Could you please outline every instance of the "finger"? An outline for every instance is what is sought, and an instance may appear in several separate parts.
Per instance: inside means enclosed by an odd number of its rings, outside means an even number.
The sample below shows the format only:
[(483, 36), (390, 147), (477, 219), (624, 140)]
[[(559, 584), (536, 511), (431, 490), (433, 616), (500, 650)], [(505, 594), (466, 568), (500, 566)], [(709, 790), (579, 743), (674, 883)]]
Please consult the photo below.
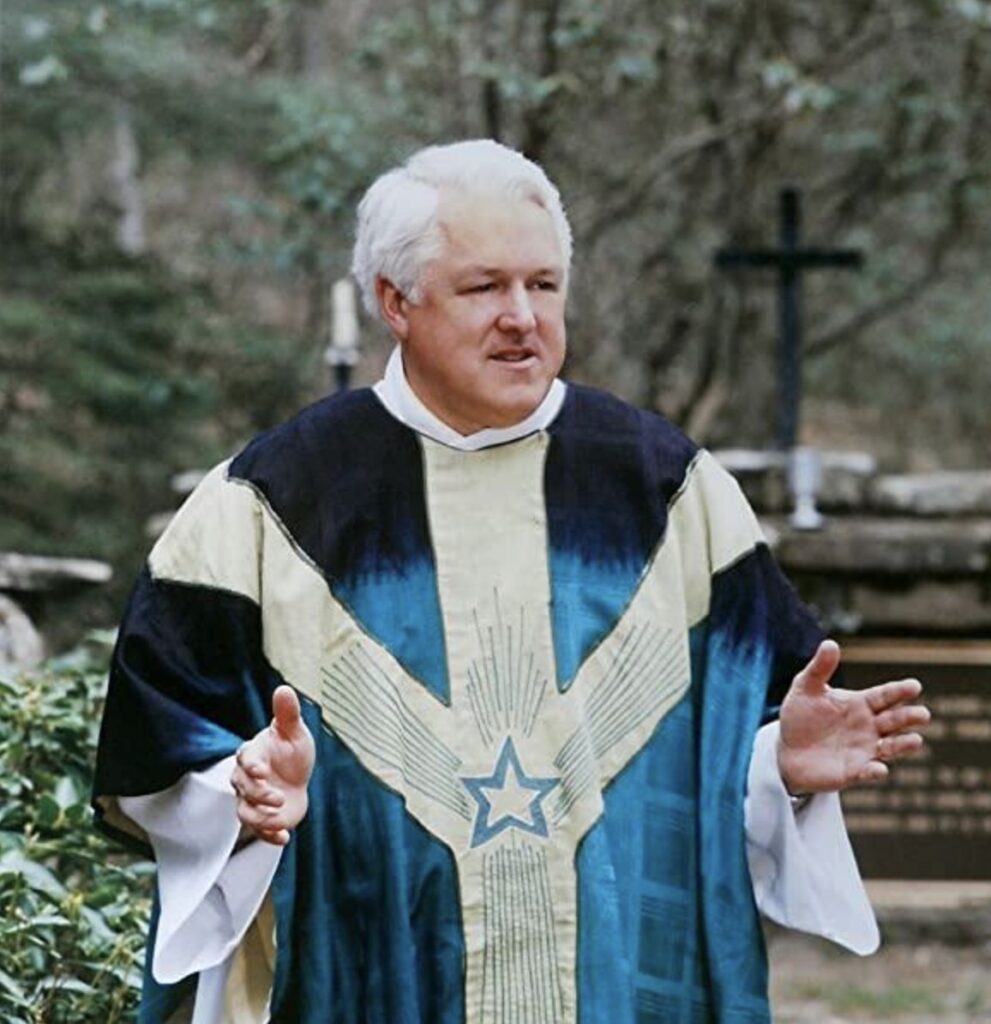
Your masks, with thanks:
[(295, 738), (301, 726), (301, 717), (299, 701), (295, 691), (289, 685), (280, 685), (273, 695), (273, 725), (276, 730), (283, 738), (291, 740)]
[(279, 830), (285, 827), (286, 823), (280, 814), (280, 809), (257, 806), (242, 800), (238, 802), (237, 817), (242, 824), (256, 831), (260, 830), (273, 831)]
[(284, 846), (288, 844), (290, 837), (289, 831), (285, 829), (273, 830), (256, 830), (257, 837), (263, 841), (279, 846)]
[(239, 765), (235, 765), (230, 777), (231, 785), (236, 781), (235, 789), (254, 800), (258, 800), (263, 793), (274, 788), (269, 781), (268, 767), (262, 768), (253, 765), (249, 771)]
[(255, 739), (242, 745), (236, 753), (236, 765), (246, 774), (257, 779), (263, 779), (267, 777), (268, 771), (268, 760), (261, 746)]
[(877, 715), (875, 722), (878, 732), (883, 736), (921, 728), (929, 723), (931, 715), (927, 707), (917, 705), (902, 705), (889, 709)]
[(918, 679), (905, 679), (888, 682), (864, 691), (864, 696), (868, 704), (875, 713), (879, 713), (898, 704), (917, 699), (922, 691), (922, 686)]
[(890, 762), (919, 752), (924, 746), (923, 736), (916, 732), (910, 732), (884, 737), (878, 741), (876, 757), (885, 762)]
[(829, 682), (840, 662), (840, 648), (833, 640), (824, 640), (819, 646), (812, 658), (804, 668), (794, 677), (792, 691), (807, 696), (821, 696), (826, 690)]
[(231, 778), (232, 786), (237, 794), (243, 799), (250, 803), (270, 807), (281, 807), (285, 801), (285, 797), (281, 791), (264, 781), (254, 779), (236, 768)]
[(869, 785), (883, 782), (888, 778), (890, 771), (886, 764), (877, 760), (872, 760), (867, 763), (854, 780), (854, 784), (865, 784)]

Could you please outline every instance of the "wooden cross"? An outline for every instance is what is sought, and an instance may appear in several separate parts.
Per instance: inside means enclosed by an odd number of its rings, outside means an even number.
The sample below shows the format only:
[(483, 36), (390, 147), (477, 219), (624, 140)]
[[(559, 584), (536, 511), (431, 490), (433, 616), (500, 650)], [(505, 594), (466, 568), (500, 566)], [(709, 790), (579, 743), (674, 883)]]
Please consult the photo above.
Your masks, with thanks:
[(800, 246), (800, 194), (795, 188), (786, 188), (780, 194), (780, 214), (779, 247), (747, 249), (727, 248), (716, 251), (715, 265), (721, 269), (773, 268), (778, 270), (778, 349), (777, 354), (779, 401), (777, 440), (780, 449), (789, 450), (796, 447), (801, 397), (801, 276), (803, 271), (822, 268), (836, 268), (859, 269), (863, 263), (863, 254), (859, 250), (804, 247)]

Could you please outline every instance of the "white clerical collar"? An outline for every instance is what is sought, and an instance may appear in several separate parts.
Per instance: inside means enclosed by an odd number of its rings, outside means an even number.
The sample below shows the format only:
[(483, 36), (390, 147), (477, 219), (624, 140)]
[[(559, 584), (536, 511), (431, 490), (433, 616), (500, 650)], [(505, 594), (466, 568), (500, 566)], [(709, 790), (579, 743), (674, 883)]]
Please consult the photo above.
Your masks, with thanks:
[(473, 451), (514, 441), (547, 427), (559, 412), (565, 398), (566, 386), (562, 381), (555, 379), (543, 401), (527, 418), (512, 426), (503, 428), (487, 428), (469, 435), (462, 435), (442, 421), (425, 406), (415, 394), (407, 381), (402, 363), (400, 348), (396, 346), (388, 361), (383, 378), (372, 389), (388, 411), (397, 419), (417, 432), (450, 447), (465, 451)]

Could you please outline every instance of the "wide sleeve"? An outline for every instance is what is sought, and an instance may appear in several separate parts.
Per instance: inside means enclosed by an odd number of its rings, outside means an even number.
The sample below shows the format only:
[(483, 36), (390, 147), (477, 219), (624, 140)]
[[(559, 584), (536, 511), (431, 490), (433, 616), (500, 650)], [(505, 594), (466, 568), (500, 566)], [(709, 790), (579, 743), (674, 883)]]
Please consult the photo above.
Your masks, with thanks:
[(228, 478), (223, 464), (211, 473), (188, 500), (154, 548), (134, 588), (121, 625), (112, 660), (96, 764), (94, 802), (99, 821), (106, 828), (136, 840), (147, 850), (147, 834), (120, 810), (118, 797), (147, 795), (169, 789), (188, 773), (202, 770), (233, 754), (241, 744), (269, 722), (273, 689), (282, 681), (265, 656), (260, 605), (261, 532), (258, 502), (249, 488)]
[[(698, 464), (700, 517), (706, 522), (706, 543), (711, 575), (706, 636), (708, 688), (723, 687), (728, 677), (737, 692), (734, 699), (752, 708), (747, 729), (759, 724), (744, 777), (746, 796), (744, 806), (747, 864), (757, 906), (761, 913), (784, 926), (822, 936), (863, 955), (878, 948), (877, 927), (845, 828), (838, 794), (819, 794), (797, 811), (784, 787), (776, 761), (777, 715), (791, 681), (810, 659), (824, 636), (815, 613), (802, 601), (773, 558), (753, 512), (735, 481), (704, 452)], [(747, 702), (738, 691), (741, 685), (752, 690)]]
[[(775, 720), (792, 678), (811, 656), (824, 635), (813, 613), (800, 599), (775, 562), (756, 519), (737, 484), (709, 453), (700, 452), (672, 514), (681, 541), (686, 574), (696, 704), (700, 707), (699, 744), (700, 870), (709, 961), (714, 966), (714, 982), (730, 989), (736, 981), (730, 964), (746, 963), (760, 940), (757, 908), (802, 927), (810, 918), (800, 909), (814, 899), (819, 909), (831, 909), (830, 884), (840, 900), (850, 891), (851, 877), (841, 866), (835, 871), (818, 856), (847, 842), (834, 801), (817, 799), (800, 822), (780, 781), (774, 756), (756, 763), (769, 771), (753, 776), (755, 740), (761, 727)], [(844, 930), (818, 918), (813, 929), (822, 934)], [(727, 926), (727, 897), (733, 893), (733, 928)], [(754, 778), (770, 780), (754, 788), (748, 801), (748, 788)], [(761, 851), (757, 871), (752, 870), (754, 850)]]
[(880, 934), (846, 830), (838, 793), (822, 793), (811, 797), (796, 808), (781, 779), (776, 754), (778, 723), (765, 724), (758, 732), (750, 765), (745, 806), (747, 857), (757, 907), (763, 915), (781, 926), (820, 936), (862, 956), (875, 952), (880, 944)]
[(165, 986), (194, 973), (220, 970), (257, 915), (280, 860), (281, 849), (256, 841), (237, 848), (240, 830), (230, 778), (232, 757), (241, 743), (269, 724), (272, 692), (283, 680), (266, 655), (261, 608), (261, 582), (264, 551), (261, 502), (250, 486), (228, 477), (226, 464), (209, 473), (157, 543), (135, 585), (119, 631), (112, 662), (97, 757), (94, 804), (101, 827), (156, 857), (160, 912), (150, 938), (152, 977)]
[(235, 798), (228, 781), (235, 762), (232, 756), (201, 772), (191, 772), (170, 788), (152, 795), (119, 798), (120, 810), (145, 831), (158, 862), (158, 887), (161, 907), (152, 960), (152, 973), (157, 982), (169, 983), (222, 963), (237, 947), (260, 908), (272, 880), (282, 852), (280, 847), (255, 840), (237, 848), (240, 830), (235, 808)]

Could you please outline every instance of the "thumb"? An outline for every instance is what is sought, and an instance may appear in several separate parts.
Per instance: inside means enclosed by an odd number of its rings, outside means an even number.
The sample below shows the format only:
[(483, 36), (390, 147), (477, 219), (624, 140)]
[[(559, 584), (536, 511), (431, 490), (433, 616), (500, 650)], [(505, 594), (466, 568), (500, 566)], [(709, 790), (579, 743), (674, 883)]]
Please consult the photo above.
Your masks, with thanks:
[(283, 739), (294, 740), (302, 724), (299, 701), (294, 689), (287, 685), (280, 685), (273, 694), (273, 726)]
[(812, 658), (808, 663), (795, 677), (792, 684), (792, 693), (812, 697), (818, 697), (825, 693), (828, 685), (840, 662), (840, 649), (837, 643), (831, 640), (824, 640), (820, 644)]

